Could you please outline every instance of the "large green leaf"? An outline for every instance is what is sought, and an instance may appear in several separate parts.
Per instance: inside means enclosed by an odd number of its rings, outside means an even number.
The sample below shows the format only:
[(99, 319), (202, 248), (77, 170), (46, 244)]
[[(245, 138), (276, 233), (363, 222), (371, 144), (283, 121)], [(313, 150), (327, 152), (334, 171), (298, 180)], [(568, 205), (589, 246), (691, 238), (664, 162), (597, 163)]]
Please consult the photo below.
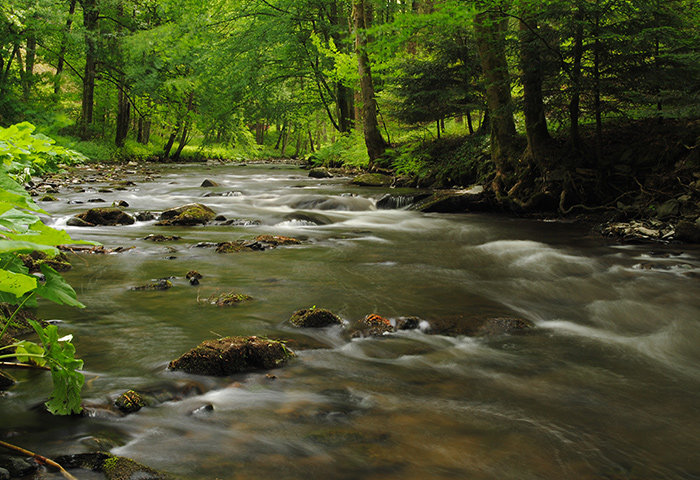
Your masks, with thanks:
[(12, 204), (14, 206), (42, 213), (47, 213), (37, 205), (23, 188), (16, 182), (9, 177), (5, 172), (0, 169), (0, 202)]
[(45, 284), (38, 284), (35, 291), (39, 295), (56, 303), (83, 308), (85, 307), (82, 303), (77, 300), (77, 295), (73, 288), (68, 284), (62, 276), (51, 267), (43, 263), (40, 267), (42, 272), (46, 278)]
[(0, 240), (0, 254), (11, 253), (31, 253), (34, 251), (39, 251), (50, 256), (55, 256), (59, 250), (52, 246), (23, 241)]
[[(30, 225), (34, 224), (41, 220), (36, 215), (30, 214), (13, 208), (5, 212), (0, 215), (0, 225), (12, 231), (20, 233), (24, 233), (28, 231)], [(5, 237), (9, 234), (4, 233)]]
[(68, 233), (63, 230), (58, 230), (48, 226), (39, 221), (30, 225), (29, 229), (21, 233), (2, 233), (7, 237), (13, 240), (30, 242), (39, 245), (47, 245), (51, 246), (55, 245), (81, 243), (88, 243), (90, 242), (79, 241), (77, 242), (72, 240)]
[(20, 273), (16, 273), (0, 269), (0, 292), (4, 292), (15, 295), (19, 299), (27, 293), (36, 289), (39, 284), (35, 276)]

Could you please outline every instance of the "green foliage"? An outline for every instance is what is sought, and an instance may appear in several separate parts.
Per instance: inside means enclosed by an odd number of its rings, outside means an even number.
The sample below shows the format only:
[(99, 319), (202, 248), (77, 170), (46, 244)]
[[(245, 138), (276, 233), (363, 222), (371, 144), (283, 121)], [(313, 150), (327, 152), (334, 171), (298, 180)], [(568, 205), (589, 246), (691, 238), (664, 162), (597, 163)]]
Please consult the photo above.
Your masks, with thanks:
[(353, 134), (341, 136), (337, 141), (327, 146), (322, 147), (319, 151), (309, 155), (307, 158), (308, 162), (315, 166), (338, 167), (344, 166), (349, 167), (359, 167), (366, 166), (369, 162), (366, 148), (364, 144), (364, 138), (357, 132), (353, 132)]
[[(45, 280), (30, 274), (18, 255), (39, 251), (54, 257), (58, 252), (54, 245), (69, 243), (89, 243), (73, 241), (66, 232), (47, 227), (35, 213), (43, 212), (33, 201), (26, 191), (10, 177), (10, 172), (21, 172), (26, 175), (45, 168), (52, 163), (47, 157), (64, 154), (65, 150), (53, 145), (53, 140), (32, 134), (34, 127), (28, 123), (0, 130), (0, 150), (3, 162), (0, 166), (0, 260), (0, 301), (19, 306), (15, 312), (25, 305), (36, 304), (36, 297), (40, 296), (56, 303), (79, 307), (84, 307), (77, 299), (75, 291), (54, 269), (44, 263), (40, 267)], [(57, 328), (53, 326), (43, 327), (35, 321), (29, 321), (41, 340), (41, 346), (25, 341), (16, 343), (4, 348), (17, 348), (17, 354), (0, 354), (0, 360), (15, 357), (21, 362), (33, 361), (37, 365), (47, 365), (51, 371), (54, 389), (46, 405), (50, 412), (63, 415), (80, 412), (80, 392), (84, 379), (78, 371), (82, 366), (83, 362), (74, 358), (75, 348), (67, 338), (59, 339)], [(13, 322), (14, 315), (5, 321), (1, 337)]]

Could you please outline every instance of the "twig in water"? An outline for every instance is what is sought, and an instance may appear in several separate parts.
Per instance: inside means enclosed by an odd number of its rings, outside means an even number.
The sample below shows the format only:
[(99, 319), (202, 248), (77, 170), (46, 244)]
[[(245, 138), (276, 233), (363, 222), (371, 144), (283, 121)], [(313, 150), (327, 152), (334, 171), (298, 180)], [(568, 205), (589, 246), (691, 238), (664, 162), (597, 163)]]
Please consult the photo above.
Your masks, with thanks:
[(50, 466), (59, 470), (62, 475), (69, 480), (77, 480), (77, 478), (72, 475), (68, 472), (59, 464), (47, 458), (17, 446), (7, 443), (3, 441), (0, 441), (0, 447), (3, 447), (7, 449), (33, 458), (40, 463)]

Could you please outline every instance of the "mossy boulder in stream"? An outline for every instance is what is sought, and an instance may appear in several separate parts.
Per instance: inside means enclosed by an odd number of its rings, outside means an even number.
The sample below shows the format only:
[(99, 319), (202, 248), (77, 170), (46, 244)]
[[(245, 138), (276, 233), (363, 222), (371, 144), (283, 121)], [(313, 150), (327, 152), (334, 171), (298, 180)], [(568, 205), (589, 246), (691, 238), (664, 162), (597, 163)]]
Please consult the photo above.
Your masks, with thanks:
[(298, 245), (302, 243), (301, 241), (295, 238), (291, 237), (280, 236), (266, 235), (260, 235), (255, 238), (256, 243), (257, 242), (268, 244), (272, 246), (289, 245)]
[(41, 271), (40, 265), (45, 264), (51, 267), (58, 272), (64, 272), (70, 270), (72, 267), (66, 253), (60, 253), (52, 257), (42, 252), (35, 251), (31, 253), (23, 255), (19, 255), (20, 259), (28, 269), (30, 273), (36, 273)]
[(105, 480), (171, 480), (174, 478), (169, 475), (146, 466), (125, 457), (120, 457), (104, 452), (96, 452), (92, 453), (86, 453), (60, 456), (54, 460), (68, 470), (80, 468), (98, 472), (103, 472)]
[(202, 225), (207, 223), (214, 219), (216, 214), (212, 209), (204, 205), (198, 203), (194, 203), (166, 210), (161, 213), (160, 220), (156, 225), (162, 226), (179, 225), (183, 226)]
[(133, 390), (128, 390), (117, 398), (114, 403), (117, 408), (122, 412), (126, 414), (134, 413), (138, 411), (142, 408), (148, 406), (148, 402), (137, 392)]
[(379, 187), (387, 187), (391, 185), (393, 180), (391, 176), (378, 173), (365, 173), (359, 175), (352, 180), (351, 184), (360, 186)]
[(510, 333), (526, 330), (533, 328), (534, 324), (527, 320), (510, 316), (471, 316), (460, 315), (455, 316), (432, 319), (428, 321), (430, 326), (425, 333), (450, 336), (461, 336), (480, 337), (500, 335)]
[(339, 317), (328, 310), (314, 307), (314, 308), (300, 310), (294, 313), (290, 319), (290, 323), (295, 326), (305, 328), (321, 328), (336, 325), (342, 325), (343, 323)]
[(128, 214), (117, 208), (94, 208), (79, 214), (68, 220), (68, 225), (73, 226), (106, 226), (127, 225), (131, 225), (135, 223), (135, 219)]
[(251, 296), (246, 294), (231, 292), (227, 293), (224, 293), (217, 296), (216, 294), (209, 298), (207, 301), (213, 305), (220, 307), (234, 306), (246, 301), (252, 300)]
[(181, 370), (192, 374), (218, 376), (226, 376), (245, 371), (276, 368), (283, 365), (295, 355), (283, 342), (253, 336), (251, 337), (229, 337), (205, 341), (169, 364), (169, 368), (173, 370)]

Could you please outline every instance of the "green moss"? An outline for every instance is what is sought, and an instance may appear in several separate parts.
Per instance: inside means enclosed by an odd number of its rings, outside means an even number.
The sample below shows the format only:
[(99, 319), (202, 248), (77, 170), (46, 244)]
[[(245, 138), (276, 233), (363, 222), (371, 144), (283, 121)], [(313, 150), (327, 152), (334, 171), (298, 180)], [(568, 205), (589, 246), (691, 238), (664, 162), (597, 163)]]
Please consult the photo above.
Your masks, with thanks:
[(243, 302), (248, 301), (253, 299), (252, 297), (246, 294), (230, 292), (229, 293), (221, 294), (217, 296), (215, 295), (209, 298), (209, 303), (217, 306), (218, 307), (233, 306)]
[(335, 325), (341, 325), (342, 321), (340, 318), (328, 310), (317, 308), (313, 308), (309, 309), (303, 309), (294, 313), (290, 319), (290, 321), (294, 326), (308, 328), (320, 328)]
[(206, 224), (214, 218), (216, 214), (212, 209), (204, 205), (198, 203), (194, 203), (171, 209), (162, 212), (160, 220), (156, 225), (164, 226), (175, 225), (182, 225), (186, 226)]
[(133, 390), (129, 390), (118, 397), (115, 401), (115, 406), (121, 411), (127, 414), (134, 413), (138, 411), (142, 408), (148, 405), (148, 402), (137, 392)]

